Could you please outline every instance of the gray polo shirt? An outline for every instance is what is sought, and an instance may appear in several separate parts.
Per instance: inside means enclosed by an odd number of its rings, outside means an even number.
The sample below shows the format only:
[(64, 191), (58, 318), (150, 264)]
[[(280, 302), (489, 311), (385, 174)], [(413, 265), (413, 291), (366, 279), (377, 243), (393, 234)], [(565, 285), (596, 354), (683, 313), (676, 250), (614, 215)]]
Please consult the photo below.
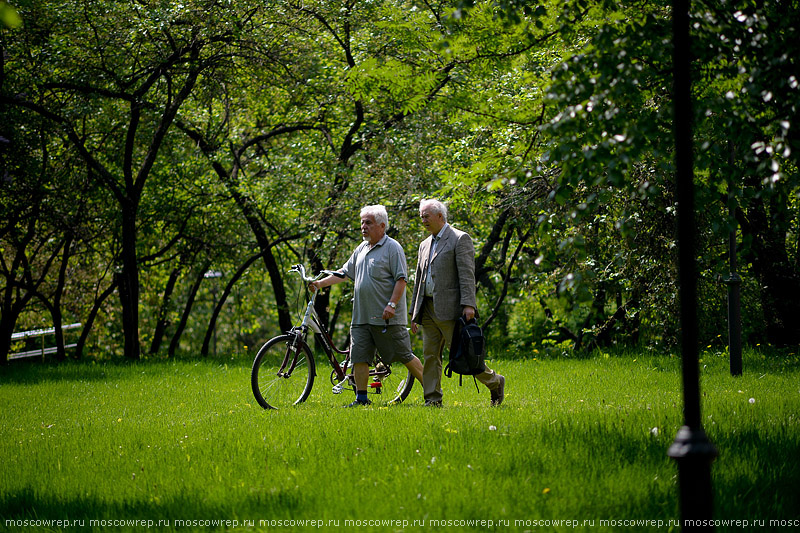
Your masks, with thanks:
[[(396, 282), (401, 279), (408, 280), (406, 259), (402, 246), (395, 240), (386, 235), (371, 249), (366, 241), (357, 247), (341, 270), (345, 275), (354, 281), (354, 298), (352, 320), (353, 325), (371, 324), (376, 325), (385, 325), (382, 314), (392, 295)], [(407, 306), (405, 293), (397, 304), (396, 313), (389, 323), (393, 325), (407, 325)]]

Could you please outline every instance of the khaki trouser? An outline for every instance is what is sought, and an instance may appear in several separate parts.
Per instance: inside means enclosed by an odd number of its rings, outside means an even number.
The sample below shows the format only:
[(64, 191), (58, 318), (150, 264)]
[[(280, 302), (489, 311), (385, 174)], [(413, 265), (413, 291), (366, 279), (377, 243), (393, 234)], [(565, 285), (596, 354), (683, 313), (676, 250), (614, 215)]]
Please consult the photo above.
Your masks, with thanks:
[[(433, 308), (433, 302), (431, 298), (426, 297), (423, 306), (421, 323), (423, 338), (423, 354), (424, 358), (423, 371), (423, 382), (424, 400), (438, 402), (442, 400), (443, 394), (441, 386), (443, 363), (443, 352), (450, 348), (456, 321), (452, 320), (441, 321), (434, 319)], [(484, 384), (489, 390), (495, 390), (500, 384), (498, 374), (486, 366), (486, 371), (475, 376), (477, 380)]]

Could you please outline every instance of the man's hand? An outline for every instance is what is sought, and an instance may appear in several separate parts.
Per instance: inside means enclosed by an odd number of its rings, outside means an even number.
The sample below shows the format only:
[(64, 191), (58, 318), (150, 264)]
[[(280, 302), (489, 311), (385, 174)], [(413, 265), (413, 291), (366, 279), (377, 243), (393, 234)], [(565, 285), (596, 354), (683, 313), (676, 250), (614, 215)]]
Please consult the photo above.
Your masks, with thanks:
[(383, 312), (382, 317), (385, 320), (390, 320), (395, 316), (396, 312), (396, 310), (392, 307), (387, 304)]
[(411, 326), (411, 331), (414, 335), (415, 334), (417, 333), (419, 329), (419, 325), (416, 323), (412, 321)]
[(339, 283), (345, 280), (345, 276), (343, 274), (340, 278), (339, 275), (331, 275), (319, 280), (313, 281), (309, 283), (309, 289), (313, 292)]
[(463, 309), (463, 314), (468, 322), (472, 320), (475, 316), (476, 315), (476, 311), (473, 307), (469, 306), (465, 306)]

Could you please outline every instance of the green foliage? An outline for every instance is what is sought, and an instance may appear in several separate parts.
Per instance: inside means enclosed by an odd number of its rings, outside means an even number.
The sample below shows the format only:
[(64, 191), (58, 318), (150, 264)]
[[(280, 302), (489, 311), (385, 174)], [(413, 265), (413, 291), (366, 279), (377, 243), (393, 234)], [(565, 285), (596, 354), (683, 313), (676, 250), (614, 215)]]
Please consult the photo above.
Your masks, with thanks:
[[(483, 183), (492, 191), (504, 186), (513, 194), (525, 193), (515, 183), (540, 192), (530, 201), (527, 216), (536, 220), (541, 249), (529, 246), (536, 265), (557, 277), (555, 293), (571, 302), (557, 319), (580, 344), (581, 332), (601, 332), (614, 312), (612, 306), (596, 320), (579, 307), (592, 299), (599, 305), (612, 291), (618, 295), (616, 309), (628, 317), (635, 308), (635, 321), (615, 333), (615, 339), (633, 341), (641, 335), (649, 342), (675, 342), (677, 329), (674, 223), (675, 203), (672, 180), (671, 25), (669, 6), (662, 3), (635, 4), (605, 3), (585, 12), (584, 23), (571, 32), (571, 45), (562, 49), (562, 61), (552, 69), (542, 102), (542, 122), (530, 125), (527, 137), (518, 136), (501, 152), (524, 154), (512, 173), (493, 172), (484, 154), (473, 156)], [(788, 221), (797, 219), (797, 213), (786, 210), (788, 198), (796, 196), (796, 163), (787, 130), (796, 111), (797, 93), (790, 68), (794, 55), (777, 50), (797, 47), (788, 37), (794, 30), (794, 17), (776, 19), (776, 4), (768, 3), (758, 6), (699, 5), (695, 10), (692, 32), (697, 56), (694, 90), (696, 94), (698, 269), (707, 274), (702, 293), (708, 295), (725, 293), (717, 280), (727, 274), (722, 244), (738, 221), (745, 233), (740, 242), (746, 260), (740, 273), (762, 279), (762, 305), (747, 301), (752, 323), (759, 323), (757, 307), (781, 310), (766, 317), (766, 324), (780, 322), (779, 316), (794, 312), (778, 304), (787, 294), (770, 296), (769, 287), (782, 286), (796, 295), (798, 279), (785, 256), (797, 248)], [(724, 310), (717, 297), (700, 301), (700, 316), (721, 317), (701, 324), (701, 337), (716, 336)], [(730, 190), (741, 209), (736, 222), (728, 214), (726, 196)], [(761, 219), (761, 196), (773, 222), (753, 227), (748, 222)], [(515, 22), (519, 21), (517, 5), (509, 2), (504, 8)], [(769, 239), (767, 232), (778, 241), (767, 250), (755, 244)], [(519, 129), (510, 120), (501, 128), (507, 132)], [(780, 99), (774, 98), (773, 88), (783, 91)], [(581, 5), (564, 8), (574, 14)], [(758, 56), (758, 66), (747, 61)], [(504, 137), (493, 130), (492, 137)]]
[[(256, 344), (287, 324), (287, 307), (297, 306), (296, 288), (284, 275), (290, 264), (303, 261), (315, 268), (339, 266), (358, 242), (357, 211), (366, 203), (384, 203), (389, 209), (393, 236), (403, 244), (410, 265), (423, 234), (415, 214), (420, 198), (439, 197), (449, 201), (453, 223), (473, 235), (478, 255), (480, 309), (492, 336), (510, 343), (517, 355), (529, 346), (581, 349), (640, 343), (659, 349), (676, 344), (678, 332), (671, 84), (671, 13), (669, 3), (484, 1), (430, 2), (247, 1), (115, 4), (74, 0), (58, 3), (22, 3), (17, 10), (25, 24), (3, 32), (0, 133), (2, 220), (34, 220), (36, 240), (21, 245), (21, 223), (0, 230), (0, 250), (7, 265), (27, 253), (25, 261), (3, 271), (3, 320), (21, 330), (49, 323), (59, 308), (72, 322), (96, 316), (87, 333), (87, 353), (104, 359), (121, 353), (122, 332), (140, 332), (145, 347), (160, 336), (186, 353), (198, 353), (210, 329), (213, 291), (230, 291), (215, 327), (220, 346), (230, 352)], [(797, 80), (794, 5), (726, 1), (692, 3), (693, 27), (698, 266), (701, 277), (701, 338), (714, 340), (725, 328), (722, 278), (728, 275), (727, 233), (738, 228), (747, 340), (774, 340), (800, 300), (800, 278), (797, 274), (798, 197)], [(137, 320), (121, 304), (118, 282), (138, 284)], [(205, 279), (193, 293), (199, 274), (213, 268), (227, 273), (214, 287)], [(60, 288), (55, 260), (67, 258)], [(71, 237), (66, 256), (56, 252)]]

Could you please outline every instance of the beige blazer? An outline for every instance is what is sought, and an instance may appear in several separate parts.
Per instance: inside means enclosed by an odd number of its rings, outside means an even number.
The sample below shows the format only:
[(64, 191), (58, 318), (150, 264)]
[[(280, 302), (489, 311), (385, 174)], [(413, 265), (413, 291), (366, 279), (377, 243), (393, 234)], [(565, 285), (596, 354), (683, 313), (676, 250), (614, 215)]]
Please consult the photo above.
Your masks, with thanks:
[[(437, 244), (431, 263), (431, 274), (434, 281), (433, 303), (435, 320), (457, 320), (462, 314), (464, 306), (470, 306), (476, 309), (475, 255), (473, 242), (469, 234), (448, 226)], [(411, 314), (413, 322), (420, 323), (425, 295), (425, 277), (427, 273), (427, 264), (433, 237), (429, 236), (419, 246), (414, 287), (411, 306)]]

